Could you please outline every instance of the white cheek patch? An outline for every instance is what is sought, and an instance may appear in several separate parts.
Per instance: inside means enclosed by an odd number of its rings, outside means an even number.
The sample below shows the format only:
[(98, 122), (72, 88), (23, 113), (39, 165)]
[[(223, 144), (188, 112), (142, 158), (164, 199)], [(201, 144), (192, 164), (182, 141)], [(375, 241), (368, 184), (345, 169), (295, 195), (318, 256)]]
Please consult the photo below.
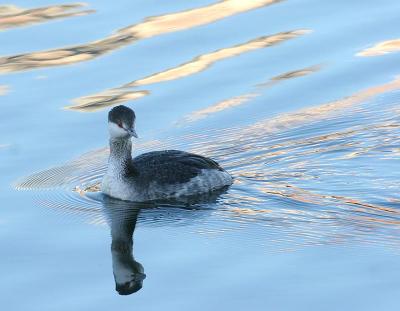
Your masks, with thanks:
[(123, 129), (119, 127), (119, 126), (112, 122), (110, 122), (108, 123), (109, 133), (111, 137), (122, 137), (127, 136), (127, 132)]

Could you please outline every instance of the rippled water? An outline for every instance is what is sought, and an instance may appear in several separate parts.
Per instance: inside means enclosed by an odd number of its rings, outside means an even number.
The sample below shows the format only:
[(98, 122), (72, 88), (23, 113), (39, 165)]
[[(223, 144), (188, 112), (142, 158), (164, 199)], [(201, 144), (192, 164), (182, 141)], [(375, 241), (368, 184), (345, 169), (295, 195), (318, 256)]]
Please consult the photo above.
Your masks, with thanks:
[[(102, 310), (126, 307), (144, 310), (172, 309), (335, 310), (397, 310), (396, 293), (400, 292), (399, 278), (400, 214), (400, 76), (399, 1), (322, 1), (226, 0), (217, 2), (196, 0), (189, 3), (181, 1), (122, 1), (118, 6), (105, 2), (50, 4), (40, 1), (28, 5), (22, 1), (0, 7), (0, 103), (0, 143), (1, 193), (0, 228), (3, 253), (0, 266), (1, 306), (13, 310)], [(134, 154), (160, 149), (173, 148), (199, 153), (216, 159), (235, 177), (235, 183), (226, 191), (180, 203), (138, 204), (106, 199), (99, 191), (99, 183), (105, 170), (108, 156), (106, 118), (108, 109), (117, 104), (126, 104), (136, 110), (139, 139), (134, 141)], [(125, 290), (119, 285), (125, 271), (130, 271), (137, 292), (127, 297), (118, 296)]]

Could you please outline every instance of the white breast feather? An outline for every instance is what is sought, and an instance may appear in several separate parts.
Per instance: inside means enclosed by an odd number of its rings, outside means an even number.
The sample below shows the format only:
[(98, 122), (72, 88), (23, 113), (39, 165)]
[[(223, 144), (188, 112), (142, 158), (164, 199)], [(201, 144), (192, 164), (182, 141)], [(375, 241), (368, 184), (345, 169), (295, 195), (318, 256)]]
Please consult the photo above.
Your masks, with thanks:
[(129, 183), (113, 171), (109, 169), (103, 178), (102, 185), (102, 191), (111, 196), (119, 199), (133, 201), (142, 201), (162, 199), (191, 195), (209, 192), (232, 184), (233, 180), (231, 176), (227, 172), (214, 169), (205, 169), (201, 171), (201, 173), (187, 182), (182, 184), (177, 184), (159, 185), (156, 180), (151, 184), (145, 193), (140, 193), (136, 191), (134, 182)]

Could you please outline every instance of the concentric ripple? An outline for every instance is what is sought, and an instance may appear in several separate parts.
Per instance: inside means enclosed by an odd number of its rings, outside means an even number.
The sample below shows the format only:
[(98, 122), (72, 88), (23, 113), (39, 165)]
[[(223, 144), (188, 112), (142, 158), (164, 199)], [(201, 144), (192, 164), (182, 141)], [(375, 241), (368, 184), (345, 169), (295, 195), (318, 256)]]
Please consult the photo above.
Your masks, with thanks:
[[(166, 226), (185, 225), (192, 226), (194, 232), (215, 237), (231, 234), (240, 234), (241, 238), (253, 243), (278, 243), (283, 250), (302, 246), (345, 242), (355, 240), (365, 243), (383, 243), (398, 248), (400, 240), (400, 187), (398, 183), (400, 172), (392, 169), (394, 161), (398, 161), (400, 142), (400, 116), (397, 103), (400, 94), (394, 91), (397, 86), (396, 81), (363, 91), (343, 100), (269, 118), (246, 126), (227, 129), (204, 131), (200, 134), (176, 135), (173, 128), (167, 135), (170, 139), (159, 138), (163, 145), (157, 141), (135, 146), (135, 154), (155, 149), (178, 148), (207, 155), (217, 160), (235, 176), (235, 183), (228, 191), (208, 202), (195, 204), (196, 209), (185, 206), (151, 205), (140, 213), (139, 222), (150, 226), (159, 225)], [(75, 215), (83, 215), (88, 222), (94, 224), (106, 224), (104, 199), (99, 191), (99, 183), (105, 170), (108, 149), (100, 149), (83, 155), (77, 159), (63, 165), (34, 174), (17, 182), (16, 189), (38, 190), (40, 205)], [(381, 101), (385, 101), (385, 109), (382, 109)], [(385, 92), (389, 94), (374, 97)]]

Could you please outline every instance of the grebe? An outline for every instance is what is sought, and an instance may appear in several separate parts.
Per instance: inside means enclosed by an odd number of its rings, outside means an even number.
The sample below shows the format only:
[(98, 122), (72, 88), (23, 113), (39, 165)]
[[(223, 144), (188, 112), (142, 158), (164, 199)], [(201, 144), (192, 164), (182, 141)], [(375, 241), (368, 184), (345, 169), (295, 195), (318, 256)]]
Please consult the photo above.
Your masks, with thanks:
[(101, 188), (102, 192), (112, 197), (123, 200), (140, 202), (176, 198), (183, 196), (188, 196), (210, 192), (228, 186), (232, 184), (233, 180), (229, 173), (224, 170), (218, 163), (209, 158), (194, 154), (176, 150), (155, 151), (140, 155), (132, 159), (131, 151), (132, 147), (131, 137), (138, 137), (135, 130), (135, 114), (133, 110), (125, 106), (121, 105), (112, 108), (108, 115), (108, 121), (110, 152), (107, 171), (103, 178)]

